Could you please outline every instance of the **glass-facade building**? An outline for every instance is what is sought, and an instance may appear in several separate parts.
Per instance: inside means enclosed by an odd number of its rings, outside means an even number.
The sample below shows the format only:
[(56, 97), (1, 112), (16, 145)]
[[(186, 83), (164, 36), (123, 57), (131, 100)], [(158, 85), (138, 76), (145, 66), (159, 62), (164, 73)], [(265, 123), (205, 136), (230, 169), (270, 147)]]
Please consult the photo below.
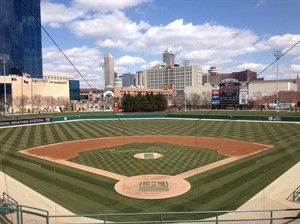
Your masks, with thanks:
[(70, 100), (79, 101), (80, 99), (80, 84), (79, 80), (69, 80), (69, 90)]
[[(41, 16), (40, 13), (40, 0), (0, 0), (1, 3), (0, 12), (1, 17), (0, 22), (0, 54), (9, 54), (10, 58), (6, 65), (6, 74), (18, 72), (21, 70), (35, 78), (42, 78), (43, 76), (42, 66), (41, 33), (41, 29), (40, 25), (35, 18), (36, 18), (40, 21)], [(0, 74), (3, 74), (3, 66), (0, 66)]]

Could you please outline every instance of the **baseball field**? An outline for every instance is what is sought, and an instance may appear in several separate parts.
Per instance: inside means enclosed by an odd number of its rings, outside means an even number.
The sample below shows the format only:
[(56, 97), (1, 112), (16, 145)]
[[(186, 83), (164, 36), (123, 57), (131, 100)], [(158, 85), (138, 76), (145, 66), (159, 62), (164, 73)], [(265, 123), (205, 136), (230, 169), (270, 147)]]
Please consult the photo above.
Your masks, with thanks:
[[(162, 119), (136, 119), (132, 120), (90, 120), (8, 128), (0, 129), (1, 155), (1, 170), (16, 179), (64, 207), (78, 214), (97, 213), (171, 211), (232, 210), (237, 208), (295, 164), (300, 161), (300, 129), (298, 124), (288, 123), (213, 121)], [(113, 176), (131, 177), (148, 174), (179, 176), (189, 183), (190, 187), (186, 192), (172, 197), (152, 200), (130, 197), (123, 194), (116, 190), (116, 184), (121, 180)], [(78, 168), (75, 164), (79, 166), (95, 168), (107, 172), (98, 174), (83, 168)], [(219, 165), (200, 173), (201, 167), (217, 163)], [(141, 191), (151, 191), (148, 183), (140, 186)], [(110, 140), (118, 137), (118, 143), (104, 145)], [(24, 154), (24, 150), (36, 148), (35, 153)], [(168, 190), (168, 185), (161, 185), (160, 191)], [(230, 158), (235, 159), (220, 165), (220, 162)], [(91, 146), (89, 139), (95, 139), (95, 144)], [(182, 138), (189, 139), (181, 142), (174, 140)], [(216, 143), (229, 141), (228, 145)], [(38, 147), (51, 144), (55, 145), (43, 147)], [(141, 140), (137, 141), (141, 136), (145, 136)], [(60, 151), (50, 151), (55, 148)], [(140, 153), (142, 157), (135, 158)], [(194, 170), (192, 174), (185, 173)], [(70, 145), (64, 143), (74, 142)], [(253, 151), (249, 150), (258, 147)]]

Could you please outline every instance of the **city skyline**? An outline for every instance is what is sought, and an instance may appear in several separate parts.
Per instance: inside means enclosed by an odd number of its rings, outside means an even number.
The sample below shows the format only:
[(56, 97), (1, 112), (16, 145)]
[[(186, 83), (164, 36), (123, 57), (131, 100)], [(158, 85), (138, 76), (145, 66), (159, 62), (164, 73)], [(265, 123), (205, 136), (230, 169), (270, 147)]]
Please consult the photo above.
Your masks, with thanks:
[[(298, 1), (256, 1), (252, 0), (244, 1), (191, 1), (156, 1), (140, 0), (122, 1), (62, 0), (43, 0), (42, 5), (42, 22), (45, 27), (59, 43), (62, 48), (90, 83), (97, 87), (100, 82), (104, 83), (104, 72), (99, 65), (105, 52), (111, 52), (115, 59), (115, 71), (119, 73), (134, 72), (138, 71), (162, 61), (162, 54), (167, 48), (171, 48), (176, 55), (176, 62), (180, 63), (187, 58), (192, 64), (202, 64), (204, 72), (211, 66), (217, 66), (220, 72), (226, 72), (239, 71), (247, 69), (258, 72), (274, 60), (273, 51), (278, 49), (285, 50), (300, 39), (299, 26), (300, 14), (299, 16), (300, 5)], [(58, 51), (43, 34), (43, 49), (44, 69), (71, 72), (79, 78)], [(297, 72), (300, 72), (300, 46), (298, 45), (285, 57), (280, 60), (280, 78), (296, 77)], [(267, 79), (273, 78), (275, 69), (271, 68), (261, 76)], [(65, 15), (58, 18), (58, 14)]]

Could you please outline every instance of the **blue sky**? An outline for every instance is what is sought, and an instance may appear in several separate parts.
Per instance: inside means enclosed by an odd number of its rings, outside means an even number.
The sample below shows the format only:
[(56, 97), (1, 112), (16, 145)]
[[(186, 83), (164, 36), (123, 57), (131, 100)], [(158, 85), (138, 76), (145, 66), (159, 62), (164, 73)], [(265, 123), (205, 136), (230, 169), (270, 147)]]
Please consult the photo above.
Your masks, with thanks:
[[(161, 62), (161, 53), (169, 46), (176, 54), (176, 61), (180, 64), (182, 60), (187, 59), (192, 63), (201, 64), (205, 73), (210, 66), (217, 66), (220, 71), (238, 71), (248, 69), (258, 72), (266, 65), (274, 60), (273, 51), (278, 49), (285, 50), (290, 46), (300, 40), (300, 0), (294, 0), (172, 0), (46, 0), (42, 0), (42, 22), (45, 27), (82, 73), (95, 87), (103, 87), (103, 72), (100, 66), (103, 54), (110, 51), (115, 59), (115, 69), (118, 73), (133, 72), (147, 68)], [(43, 48), (44, 70), (66, 72), (76, 74), (45, 35), (43, 35)], [(280, 78), (295, 77), (300, 70), (300, 44), (284, 58), (280, 62)], [(261, 75), (268, 79), (274, 77), (274, 67)]]

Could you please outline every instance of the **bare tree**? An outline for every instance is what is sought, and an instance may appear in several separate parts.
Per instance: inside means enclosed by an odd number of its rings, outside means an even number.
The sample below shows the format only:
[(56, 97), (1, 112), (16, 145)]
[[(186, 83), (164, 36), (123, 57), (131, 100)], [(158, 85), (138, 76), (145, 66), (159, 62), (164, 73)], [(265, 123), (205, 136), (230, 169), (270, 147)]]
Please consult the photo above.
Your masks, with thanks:
[(203, 92), (201, 95), (201, 103), (204, 108), (209, 108), (211, 105), (211, 92), (209, 91), (205, 91), (207, 92)]
[(178, 93), (175, 97), (174, 95), (173, 102), (174, 107), (181, 108), (183, 108), (184, 102), (184, 93)]
[(39, 112), (41, 107), (41, 106), (43, 102), (43, 97), (40, 95), (35, 94), (33, 97), (32, 95), (31, 102), (35, 110), (35, 108), (36, 106)]
[(69, 101), (67, 97), (58, 97), (56, 100), (56, 105), (60, 107), (62, 110), (66, 110), (68, 101)]
[(46, 104), (48, 109), (51, 108), (52, 112), (54, 110), (55, 102), (55, 98), (52, 96), (49, 96), (45, 97)]
[(193, 109), (196, 109), (200, 106), (201, 102), (201, 95), (197, 94), (198, 93), (194, 93), (190, 96), (189, 100)]
[(19, 112), (23, 112), (22, 113), (24, 112), (24, 107), (29, 104), (30, 100), (28, 96), (18, 96), (13, 99), (14, 103), (18, 108)]

